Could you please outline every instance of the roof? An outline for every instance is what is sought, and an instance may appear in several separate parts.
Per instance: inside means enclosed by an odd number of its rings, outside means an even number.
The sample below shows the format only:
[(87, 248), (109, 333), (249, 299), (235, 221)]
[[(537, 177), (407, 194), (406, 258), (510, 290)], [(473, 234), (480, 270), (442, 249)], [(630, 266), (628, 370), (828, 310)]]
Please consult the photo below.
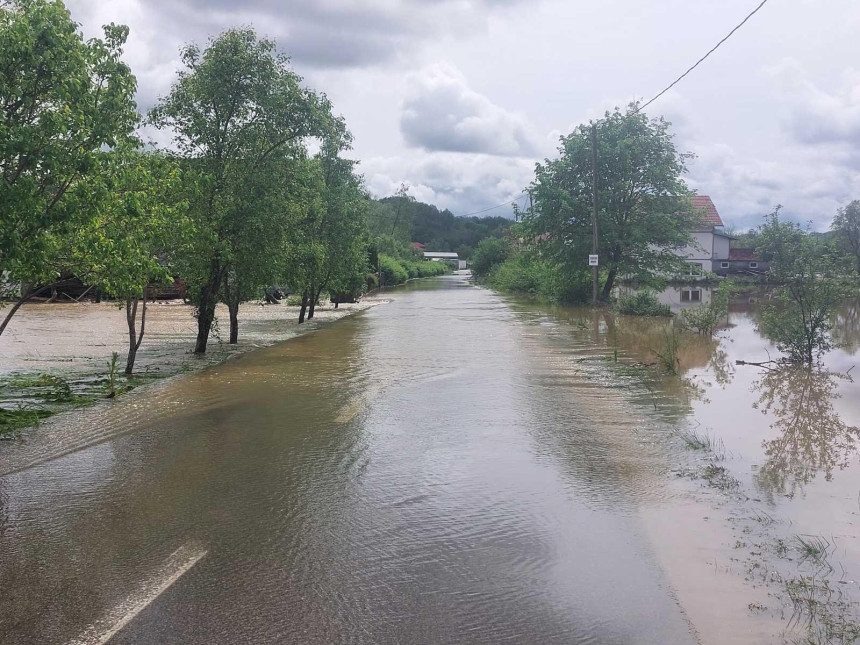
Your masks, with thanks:
[(452, 259), (458, 259), (458, 253), (454, 252), (425, 252), (423, 257), (427, 258)]
[(729, 260), (750, 260), (754, 261), (759, 260), (754, 248), (731, 248), (729, 252)]
[(425, 252), (426, 248), (424, 244), (419, 242), (412, 242), (412, 246), (417, 249), (423, 252), (424, 250)]
[(724, 225), (718, 212), (710, 197), (705, 195), (695, 195), (691, 197), (692, 204), (694, 209), (702, 213), (701, 223), (706, 226), (711, 227)]

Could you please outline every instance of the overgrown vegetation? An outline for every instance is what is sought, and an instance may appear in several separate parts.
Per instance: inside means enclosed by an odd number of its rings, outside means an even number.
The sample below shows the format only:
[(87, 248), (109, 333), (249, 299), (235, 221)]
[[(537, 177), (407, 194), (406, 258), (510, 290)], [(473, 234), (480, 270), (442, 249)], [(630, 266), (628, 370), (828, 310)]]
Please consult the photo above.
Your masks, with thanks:
[(670, 317), (672, 313), (669, 306), (660, 302), (656, 293), (648, 290), (641, 290), (619, 297), (616, 306), (619, 313), (629, 315), (633, 315), (657, 317)]
[(789, 361), (810, 364), (832, 347), (831, 322), (835, 310), (851, 291), (851, 267), (846, 265), (844, 256), (834, 253), (833, 248), (793, 223), (780, 220), (778, 207), (760, 228), (758, 249), (762, 258), (770, 263), (770, 275), (777, 283), (773, 301), (763, 307), (759, 328), (760, 333), (772, 340)]
[(725, 319), (728, 313), (728, 306), (730, 294), (736, 289), (731, 281), (721, 283), (711, 294), (711, 299), (709, 303), (683, 309), (680, 314), (682, 323), (685, 327), (701, 335), (712, 336), (719, 326)]

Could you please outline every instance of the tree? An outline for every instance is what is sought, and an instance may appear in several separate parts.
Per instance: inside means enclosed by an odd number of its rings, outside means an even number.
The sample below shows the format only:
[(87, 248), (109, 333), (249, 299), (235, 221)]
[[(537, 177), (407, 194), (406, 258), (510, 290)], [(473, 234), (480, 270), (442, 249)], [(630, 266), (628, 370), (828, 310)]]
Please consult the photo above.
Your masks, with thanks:
[[(597, 152), (599, 255), (605, 278), (601, 297), (607, 300), (618, 275), (629, 275), (644, 280), (680, 269), (683, 261), (673, 251), (691, 242), (690, 231), (700, 219), (686, 199), (690, 193), (681, 178), (688, 155), (677, 151), (669, 131), (670, 124), (661, 118), (651, 119), (639, 112), (637, 104), (631, 104), (625, 112), (616, 109), (597, 122), (598, 136)], [(524, 211), (518, 211), (518, 235), (538, 245), (543, 256), (555, 260), (570, 274), (587, 271), (587, 261), (592, 245), (592, 128), (584, 123), (562, 139), (558, 158), (537, 165), (535, 179), (530, 188), (533, 205)]]
[(128, 32), (127, 27), (112, 24), (104, 27), (105, 38), (85, 41), (62, 3), (43, 0), (12, 0), (0, 6), (0, 51), (4, 52), (0, 76), (0, 174), (0, 276), (5, 284), (22, 285), (20, 297), (0, 326), (0, 334), (23, 302), (34, 295), (26, 286), (50, 283), (57, 278), (52, 245), (54, 237), (68, 234), (87, 223), (94, 210), (92, 205), (103, 198), (99, 183), (87, 180), (102, 171), (100, 151), (131, 141), (138, 118), (134, 101), (136, 80), (120, 57)]
[(155, 127), (172, 129), (176, 147), (193, 165), (202, 178), (201, 196), (191, 207), (197, 233), (191, 256), (198, 261), (191, 269), (198, 323), (195, 353), (205, 352), (223, 282), (231, 270), (239, 270), (233, 263), (237, 232), (243, 229), (249, 209), (248, 193), (240, 188), (274, 155), (292, 147), (301, 152), (303, 140), (310, 136), (324, 136), (332, 127), (330, 105), (326, 97), (300, 87), (301, 78), (288, 67), (288, 57), (276, 52), (274, 41), (258, 39), (252, 29), (231, 29), (213, 39), (205, 51), (192, 44), (181, 52), (184, 69), (180, 71), (169, 95), (150, 111), (149, 120)]
[[(68, 249), (64, 254), (69, 269), (87, 283), (124, 302), (129, 339), (125, 374), (132, 375), (136, 357), (145, 333), (147, 288), (151, 284), (164, 284), (172, 281), (171, 264), (181, 249), (188, 232), (185, 203), (181, 198), (181, 175), (177, 165), (162, 155), (132, 150), (122, 150), (112, 153), (105, 153), (103, 163), (106, 170), (101, 180), (111, 198), (103, 202), (89, 223), (58, 241), (58, 247)], [(141, 312), (138, 329), (138, 308)]]
[(838, 276), (841, 272), (838, 259), (833, 256), (825, 242), (803, 230), (795, 223), (780, 220), (778, 205), (760, 228), (758, 252), (762, 259), (770, 263), (769, 275), (779, 285), (775, 291), (774, 301), (763, 308), (759, 328), (762, 334), (774, 341), (778, 349), (786, 354), (791, 362), (812, 363), (816, 357), (832, 348), (831, 321), (833, 313), (849, 292)]
[(854, 200), (845, 207), (838, 209), (837, 213), (831, 226), (831, 230), (837, 235), (837, 242), (845, 252), (849, 253), (853, 259), (854, 269), (860, 274), (860, 200)]
[(490, 237), (483, 240), (479, 243), (473, 254), (471, 264), (471, 269), (474, 275), (480, 277), (486, 276), (495, 265), (505, 262), (512, 254), (512, 250), (510, 242), (506, 239)]

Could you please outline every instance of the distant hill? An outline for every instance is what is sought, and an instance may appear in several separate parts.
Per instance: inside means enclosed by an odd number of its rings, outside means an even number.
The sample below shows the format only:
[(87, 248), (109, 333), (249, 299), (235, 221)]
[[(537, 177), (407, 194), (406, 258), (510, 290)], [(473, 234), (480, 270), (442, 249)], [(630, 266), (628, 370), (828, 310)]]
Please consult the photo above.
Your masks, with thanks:
[(500, 237), (505, 235), (513, 223), (510, 219), (502, 217), (457, 217), (447, 209), (440, 211), (436, 206), (417, 201), (408, 196), (394, 196), (373, 201), (368, 218), (369, 227), (374, 235), (390, 235), (406, 242), (419, 242), (425, 245), (427, 250), (437, 251), (458, 252), (463, 257), (468, 258), (473, 250), (482, 239), (493, 236)]

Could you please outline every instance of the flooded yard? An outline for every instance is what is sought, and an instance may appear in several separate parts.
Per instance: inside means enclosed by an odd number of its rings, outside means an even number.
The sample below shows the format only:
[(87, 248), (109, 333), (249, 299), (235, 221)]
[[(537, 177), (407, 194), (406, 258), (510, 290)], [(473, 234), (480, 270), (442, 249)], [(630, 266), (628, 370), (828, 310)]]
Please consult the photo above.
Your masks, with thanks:
[(836, 322), (843, 349), (830, 352), (819, 371), (735, 365), (766, 360), (775, 350), (756, 331), (757, 303), (765, 294), (751, 292), (734, 296), (727, 323), (715, 339), (686, 335), (680, 345), (678, 374), (667, 374), (654, 359), (665, 339), (667, 320), (627, 317), (585, 308), (548, 307), (500, 296), (457, 275), (418, 281), (390, 293), (391, 302), (308, 334), (99, 406), (61, 416), (63, 441), (39, 440), (0, 453), (0, 642), (84, 643), (124, 605), (139, 605), (173, 562), (183, 561), (175, 582), (113, 636), (110, 643), (395, 643), (399, 642), (728, 643), (850, 642), (858, 637), (860, 481), (858, 385), (851, 379), (858, 341), (857, 303), (846, 303)]

